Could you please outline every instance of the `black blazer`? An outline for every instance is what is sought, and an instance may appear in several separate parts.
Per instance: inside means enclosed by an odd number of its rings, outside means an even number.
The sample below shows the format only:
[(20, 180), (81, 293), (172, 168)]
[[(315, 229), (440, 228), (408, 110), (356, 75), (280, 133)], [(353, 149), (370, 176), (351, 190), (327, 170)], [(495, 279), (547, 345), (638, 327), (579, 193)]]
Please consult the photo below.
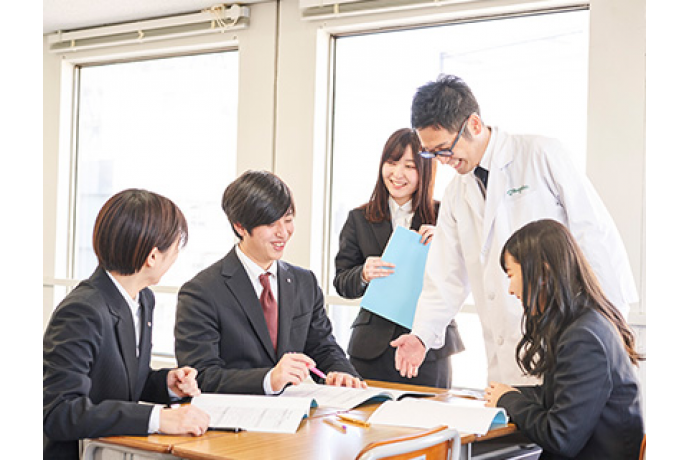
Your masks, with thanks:
[(641, 410), (639, 384), (619, 334), (610, 322), (597, 312), (590, 309), (564, 331), (558, 343), (555, 371), (545, 376), (543, 385), (530, 387), (520, 387), (518, 392), (508, 392), (499, 399), (498, 406), (505, 408), (511, 419), (524, 434), (543, 448), (542, 459), (576, 458), (581, 459), (637, 459), (644, 431)]
[(273, 349), (261, 306), (251, 282), (236, 253), (236, 246), (222, 259), (201, 272), (183, 286), (179, 292), (175, 330), (177, 363), (194, 367), (199, 371), (198, 382), (201, 390), (207, 392), (264, 394), (263, 380), (267, 372), (276, 365), (285, 352), (301, 352), (311, 357), (323, 372), (338, 371), (359, 377), (332, 334), (332, 328), (323, 305), (323, 294), (312, 272), (281, 261), (277, 262), (279, 321), (277, 351)]
[(137, 404), (139, 400), (165, 404), (170, 403), (166, 384), (168, 369), (154, 371), (150, 370), (151, 344), (151, 326), (155, 298), (149, 289), (141, 290), (140, 301), (143, 307), (140, 357), (136, 357), (136, 343), (131, 311), (122, 295), (102, 268), (97, 268), (91, 277), (78, 285), (60, 304), (53, 313), (44, 335), (43, 346), (43, 402), (44, 458), (79, 459), (78, 439), (117, 435), (147, 435), (152, 406)]
[[(339, 294), (343, 297), (352, 299), (363, 296), (366, 289), (361, 277), (364, 264), (368, 256), (381, 256), (392, 233), (392, 225), (390, 220), (377, 223), (372, 223), (365, 218), (363, 209), (359, 208), (351, 210), (340, 234), (340, 248), (335, 260), (336, 273), (333, 284)], [(380, 356), (386, 351), (391, 341), (410, 330), (361, 308), (359, 314), (352, 325), (353, 329), (348, 351), (352, 357), (371, 360)], [(429, 349), (426, 359), (431, 362), (465, 350), (454, 319), (447, 328), (444, 347), (437, 349)], [(421, 220), (416, 213), (411, 222), (411, 230), (418, 230), (421, 226)], [(438, 202), (435, 207), (438, 213)]]

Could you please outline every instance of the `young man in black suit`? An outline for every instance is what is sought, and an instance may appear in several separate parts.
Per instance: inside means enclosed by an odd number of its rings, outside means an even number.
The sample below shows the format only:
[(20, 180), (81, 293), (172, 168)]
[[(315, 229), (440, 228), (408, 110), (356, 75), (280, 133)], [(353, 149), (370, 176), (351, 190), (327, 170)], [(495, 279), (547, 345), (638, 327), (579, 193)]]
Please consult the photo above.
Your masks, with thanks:
[(332, 328), (323, 306), (323, 294), (312, 272), (280, 260), (294, 230), (294, 204), (289, 187), (275, 175), (267, 172), (248, 171), (228, 186), (224, 193), (222, 205), (234, 232), (240, 241), (225, 257), (201, 272), (182, 287), (179, 293), (175, 331), (177, 361), (199, 369), (198, 381), (201, 391), (223, 393), (272, 394), (280, 392), (288, 384), (298, 384), (308, 377), (312, 368), (316, 367), (327, 373), (325, 384), (353, 387), (365, 386), (332, 335)]

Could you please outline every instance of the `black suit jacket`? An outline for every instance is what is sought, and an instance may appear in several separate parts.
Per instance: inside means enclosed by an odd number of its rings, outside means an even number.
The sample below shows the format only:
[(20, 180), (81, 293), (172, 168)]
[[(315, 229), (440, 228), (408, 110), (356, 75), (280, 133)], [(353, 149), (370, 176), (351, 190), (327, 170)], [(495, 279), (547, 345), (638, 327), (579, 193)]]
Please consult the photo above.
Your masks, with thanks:
[[(363, 208), (357, 208), (350, 212), (341, 232), (339, 251), (335, 260), (336, 274), (334, 280), (334, 286), (339, 294), (346, 298), (357, 298), (363, 296), (366, 288), (362, 283), (361, 275), (365, 261), (370, 256), (381, 256), (392, 233), (392, 225), (390, 219), (376, 224), (365, 219)], [(356, 358), (371, 360), (380, 356), (386, 351), (390, 342), (402, 334), (409, 333), (408, 329), (361, 308), (359, 313), (352, 326), (353, 330), (348, 350), (349, 354)], [(426, 360), (431, 361), (446, 357), (464, 350), (464, 346), (458, 332), (454, 319), (447, 328), (444, 347), (437, 349), (429, 349)], [(411, 222), (411, 230), (418, 230), (421, 226), (421, 220), (416, 213)]]
[(563, 333), (558, 342), (555, 372), (545, 375), (543, 386), (520, 387), (518, 392), (508, 392), (499, 399), (498, 406), (505, 408), (511, 419), (523, 433), (543, 448), (542, 459), (576, 458), (581, 459), (637, 459), (644, 431), (641, 410), (639, 384), (619, 334), (608, 320), (596, 311), (589, 310), (570, 325)]
[(198, 382), (201, 389), (207, 392), (264, 394), (263, 380), (267, 372), (276, 365), (285, 352), (301, 352), (311, 357), (323, 372), (337, 371), (359, 376), (332, 335), (332, 328), (323, 306), (323, 295), (312, 272), (281, 261), (277, 261), (279, 323), (277, 350), (273, 349), (261, 306), (251, 282), (237, 255), (235, 247), (222, 259), (201, 272), (183, 286), (179, 293), (175, 331), (177, 363), (194, 367), (199, 371)]
[(149, 289), (141, 290), (140, 301), (143, 307), (140, 357), (136, 357), (136, 343), (131, 310), (113, 282), (102, 268), (98, 268), (91, 277), (78, 285), (56, 308), (46, 329), (43, 342), (43, 400), (44, 458), (78, 459), (78, 439), (117, 435), (147, 435), (152, 406), (136, 404), (139, 400), (168, 404), (169, 400), (166, 381), (168, 369), (154, 371), (150, 370), (151, 342), (151, 326), (155, 298)]

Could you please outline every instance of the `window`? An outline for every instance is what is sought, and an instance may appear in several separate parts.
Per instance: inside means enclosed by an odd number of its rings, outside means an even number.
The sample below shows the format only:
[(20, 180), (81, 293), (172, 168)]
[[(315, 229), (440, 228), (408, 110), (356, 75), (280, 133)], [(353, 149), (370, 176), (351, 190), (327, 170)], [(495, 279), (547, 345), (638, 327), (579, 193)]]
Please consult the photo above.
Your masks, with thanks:
[(150, 190), (170, 198), (181, 208), (189, 224), (189, 242), (181, 252), (177, 262), (163, 278), (156, 296), (155, 320), (153, 334), (154, 354), (174, 355), (173, 331), (176, 301), (176, 288), (225, 254), (231, 233), (221, 208), (220, 199), (227, 184), (235, 177), (236, 151), (238, 66), (237, 51), (222, 52), (80, 67), (78, 81), (78, 120), (76, 134), (76, 168), (72, 279), (87, 279), (98, 264), (91, 243), (94, 221), (99, 210), (108, 198), (118, 191), (132, 187)]
[[(335, 68), (332, 177), (329, 256), (330, 266), (327, 287), (331, 296), (337, 296), (331, 284), (334, 274), (333, 261), (338, 250), (338, 236), (349, 211), (367, 201), (375, 184), (379, 159), (385, 141), (396, 129), (409, 126), (410, 106), (416, 88), (443, 73), (459, 75), (469, 84), (478, 100), (486, 124), (499, 126), (509, 132), (541, 134), (558, 138), (569, 148), (578, 167), (584, 169), (586, 137), (588, 33), (589, 11), (574, 11), (533, 15), (340, 37), (335, 40)], [(484, 348), (476, 315), (461, 312), (458, 321), (467, 350), (456, 356), (454, 385), (484, 388), (486, 376), (463, 371), (486, 368)], [(349, 340), (349, 326), (358, 309), (350, 305), (339, 305), (336, 300), (330, 308), (339, 342), (346, 345)], [(456, 174), (449, 168), (439, 165), (434, 197), (441, 200), (445, 187)]]

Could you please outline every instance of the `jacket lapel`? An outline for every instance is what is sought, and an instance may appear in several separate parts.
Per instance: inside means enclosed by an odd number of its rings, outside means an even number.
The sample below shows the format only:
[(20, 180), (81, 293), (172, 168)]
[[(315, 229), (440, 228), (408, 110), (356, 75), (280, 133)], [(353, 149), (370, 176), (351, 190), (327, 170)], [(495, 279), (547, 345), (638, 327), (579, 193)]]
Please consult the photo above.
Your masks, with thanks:
[(496, 129), (492, 130), (496, 138), (494, 144), (494, 150), (491, 161), (487, 194), (482, 233), (482, 239), (483, 247), (486, 247), (489, 243), (496, 217), (506, 197), (506, 190), (507, 178), (505, 168), (513, 159), (514, 152), (506, 147), (503, 134)]
[(379, 246), (379, 254), (382, 254), (392, 234), (392, 224), (390, 220), (386, 220), (381, 222), (376, 222), (370, 223), (372, 231), (374, 234), (375, 239)]
[(140, 328), (141, 326), (140, 351), (138, 361), (138, 379), (136, 389), (137, 398), (141, 395), (150, 369), (150, 361), (152, 341), (152, 320), (155, 301), (153, 294), (147, 289), (141, 291), (140, 296), (140, 303), (142, 308)]
[[(255, 290), (249, 278), (236, 253), (238, 247), (235, 247), (226, 257), (223, 262), (222, 275), (226, 277), (225, 283), (235, 298), (239, 306), (245, 313), (256, 335), (270, 357), (276, 362), (276, 354), (272, 344), (264, 316), (263, 311)], [(279, 341), (280, 339), (280, 304), (279, 302)]]
[(294, 316), (294, 302), (296, 298), (296, 289), (294, 277), (288, 266), (279, 260), (277, 273), (278, 277), (278, 299), (279, 321), (278, 332), (277, 355), (282, 356), (285, 352), (292, 351), (289, 348), (290, 331), (292, 327), (292, 320)]
[(115, 331), (119, 349), (124, 362), (128, 378), (128, 388), (130, 399), (135, 401), (136, 393), (135, 395), (138, 370), (138, 361), (135, 348), (136, 342), (133, 319), (129, 308), (125, 300), (120, 293), (107, 274), (102, 268), (98, 268), (92, 277), (93, 284), (98, 287), (106, 303), (113, 318), (115, 327)]

